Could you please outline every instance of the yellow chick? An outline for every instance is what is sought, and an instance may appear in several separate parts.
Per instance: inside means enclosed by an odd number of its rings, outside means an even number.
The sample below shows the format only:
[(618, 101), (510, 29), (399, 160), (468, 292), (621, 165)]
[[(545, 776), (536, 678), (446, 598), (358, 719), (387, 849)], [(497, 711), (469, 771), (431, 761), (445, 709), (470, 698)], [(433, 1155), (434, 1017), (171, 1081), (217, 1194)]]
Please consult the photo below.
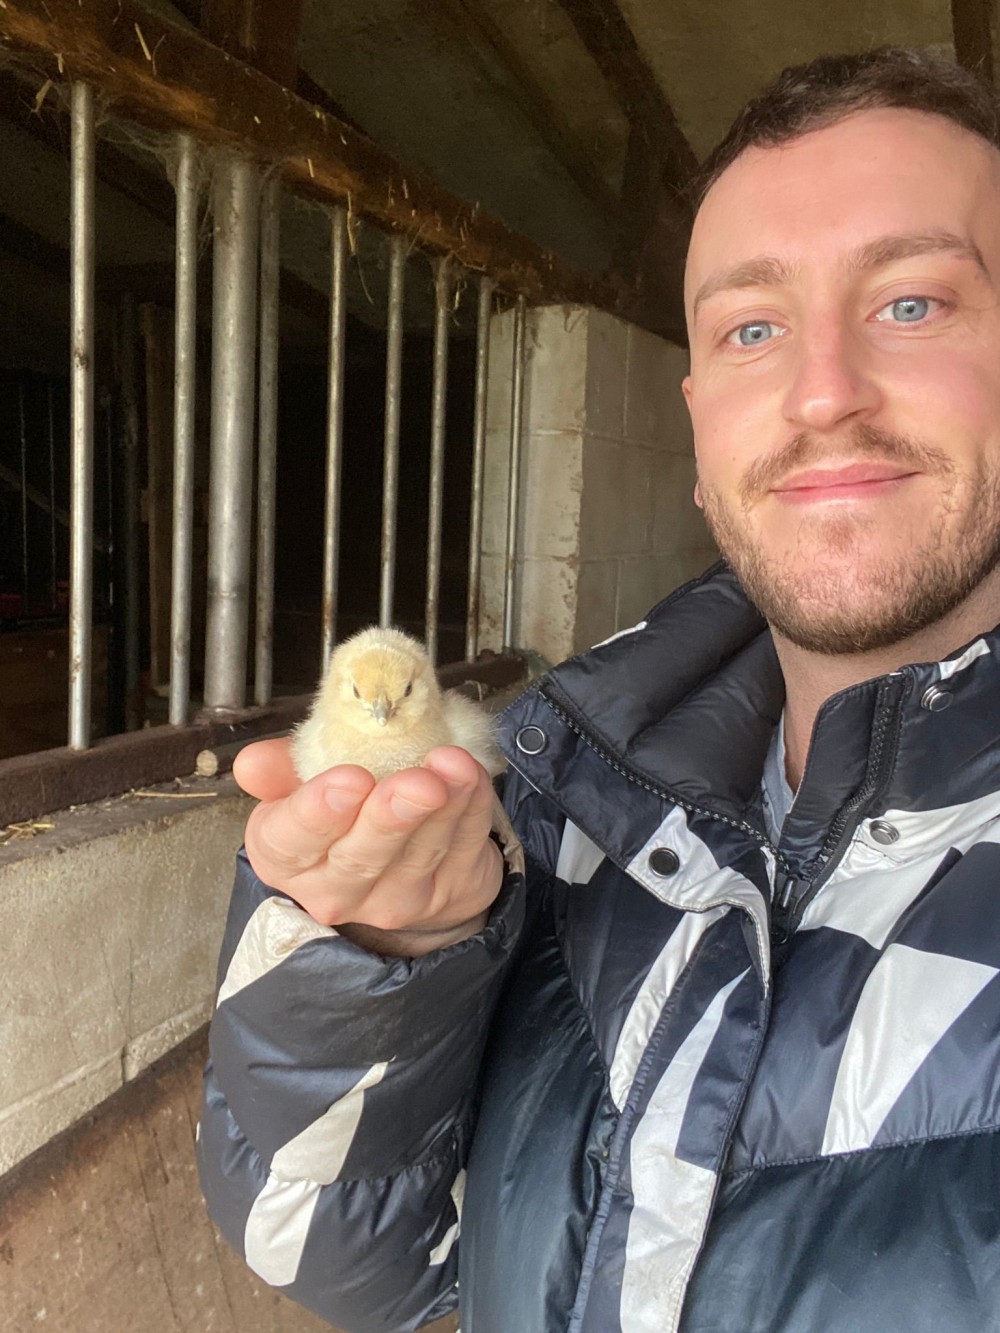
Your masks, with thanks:
[(420, 766), (428, 751), (441, 744), (465, 747), (493, 776), (504, 768), (494, 743), (491, 720), (478, 706), (455, 691), (442, 691), (422, 644), (399, 630), (371, 627), (351, 637), (335, 650), (308, 717), (293, 731), (292, 754), (297, 774), (304, 781), (339, 763), (359, 764), (379, 779), (399, 769)]

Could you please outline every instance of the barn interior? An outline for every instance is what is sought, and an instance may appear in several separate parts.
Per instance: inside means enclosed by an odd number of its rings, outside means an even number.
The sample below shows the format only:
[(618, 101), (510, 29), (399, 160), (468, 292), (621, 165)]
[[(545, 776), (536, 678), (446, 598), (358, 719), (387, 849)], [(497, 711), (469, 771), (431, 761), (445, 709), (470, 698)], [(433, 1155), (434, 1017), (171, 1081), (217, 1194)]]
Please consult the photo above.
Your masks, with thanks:
[[(216, 954), (235, 851), (250, 804), (227, 774), (235, 747), (298, 719), (333, 641), (385, 617), (435, 642), (443, 678), (481, 694), (512, 689), (532, 671), (614, 632), (712, 561), (712, 545), (690, 500), (694, 464), (678, 384), (684, 372), (683, 260), (693, 212), (686, 186), (746, 99), (783, 68), (821, 54), (893, 44), (935, 49), (992, 79), (1000, 61), (998, 0), (847, 0), (821, 8), (774, 0), (748, 7), (716, 0), (455, 0), (1, 0), (0, 20), (0, 893), (11, 925), (0, 948), (0, 1330), (268, 1333), (326, 1327), (253, 1278), (219, 1241), (200, 1204), (192, 1151)], [(241, 394), (250, 398), (250, 435), (232, 456), (254, 509), (245, 529), (244, 628), (225, 640), (228, 676), (210, 665), (219, 615), (211, 548), (228, 519), (218, 506), (216, 368), (221, 356), (216, 182), (235, 159), (250, 163), (274, 225), (274, 512), (257, 526), (269, 482), (260, 462), (263, 325), (254, 312)], [(178, 183), (186, 150), (195, 185), (191, 488), (182, 508), (191, 540), (184, 694), (178, 704), (176, 647)], [(74, 356), (74, 89), (89, 88), (94, 114), (92, 364)], [(73, 550), (80, 531), (74, 405), (83, 374), (92, 397), (86, 674), (76, 675)], [(330, 519), (331, 348), (342, 351), (338, 510)], [(394, 243), (404, 267), (397, 384), (392, 382)], [(397, 469), (387, 565), (387, 444), (396, 416)], [(331, 270), (341, 245), (343, 336), (333, 336)], [(447, 380), (436, 401), (442, 336), (447, 340)], [(264, 303), (255, 230), (251, 282)], [(435, 429), (448, 444), (434, 474)], [(335, 538), (338, 578), (326, 579)]]

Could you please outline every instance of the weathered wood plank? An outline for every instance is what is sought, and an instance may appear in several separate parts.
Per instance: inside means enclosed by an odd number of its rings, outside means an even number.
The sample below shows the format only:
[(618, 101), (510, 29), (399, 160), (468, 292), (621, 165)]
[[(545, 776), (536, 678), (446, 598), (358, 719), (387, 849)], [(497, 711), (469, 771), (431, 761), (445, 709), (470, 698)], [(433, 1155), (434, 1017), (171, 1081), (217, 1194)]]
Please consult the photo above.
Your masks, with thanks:
[(469, 270), (490, 272), (503, 290), (523, 292), (531, 301), (568, 301), (620, 312), (630, 295), (620, 283), (580, 273), (552, 254), (414, 172), (405, 171), (392, 156), (352, 128), (193, 33), (122, 0), (6, 0), (0, 11), (0, 42), (8, 53), (28, 56), (43, 76), (91, 81), (116, 114), (167, 130), (186, 129), (204, 141), (244, 151), (268, 165), (279, 164), (287, 184), (322, 201), (346, 204), (349, 210), (384, 228), (409, 233), (425, 250), (451, 254)]

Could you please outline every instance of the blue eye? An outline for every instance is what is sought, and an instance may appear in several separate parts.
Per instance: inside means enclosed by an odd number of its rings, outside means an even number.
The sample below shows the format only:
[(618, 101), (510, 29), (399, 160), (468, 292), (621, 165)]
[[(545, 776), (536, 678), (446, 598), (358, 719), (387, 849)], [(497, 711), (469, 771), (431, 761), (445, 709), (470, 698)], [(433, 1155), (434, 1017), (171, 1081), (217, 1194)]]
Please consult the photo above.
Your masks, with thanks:
[(897, 299), (888, 305), (876, 315), (876, 319), (883, 321), (893, 321), (903, 323), (915, 323), (924, 320), (930, 312), (931, 306), (930, 298), (914, 296)]
[(742, 325), (735, 331), (741, 345), (749, 347), (758, 345), (772, 338), (775, 330), (773, 325), (765, 321), (760, 321)]

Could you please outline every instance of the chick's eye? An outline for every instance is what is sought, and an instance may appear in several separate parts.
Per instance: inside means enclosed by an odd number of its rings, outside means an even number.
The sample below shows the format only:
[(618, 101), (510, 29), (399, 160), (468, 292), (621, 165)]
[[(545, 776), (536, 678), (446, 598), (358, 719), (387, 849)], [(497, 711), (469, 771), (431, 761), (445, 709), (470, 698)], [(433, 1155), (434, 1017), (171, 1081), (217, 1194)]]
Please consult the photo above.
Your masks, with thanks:
[(403, 692), (404, 697), (407, 697), (411, 695), (413, 686), (412, 687), (412, 682), (408, 682)]
[(356, 685), (352, 685), (353, 692), (355, 699), (360, 699), (360, 694)]
[(741, 325), (729, 333), (725, 339), (728, 343), (745, 347), (754, 347), (778, 337), (782, 331), (779, 325), (767, 321), (759, 320), (749, 322)]
[(924, 320), (941, 303), (929, 298), (918, 296), (908, 296), (894, 300), (876, 314), (875, 319), (881, 322), (918, 323)]

